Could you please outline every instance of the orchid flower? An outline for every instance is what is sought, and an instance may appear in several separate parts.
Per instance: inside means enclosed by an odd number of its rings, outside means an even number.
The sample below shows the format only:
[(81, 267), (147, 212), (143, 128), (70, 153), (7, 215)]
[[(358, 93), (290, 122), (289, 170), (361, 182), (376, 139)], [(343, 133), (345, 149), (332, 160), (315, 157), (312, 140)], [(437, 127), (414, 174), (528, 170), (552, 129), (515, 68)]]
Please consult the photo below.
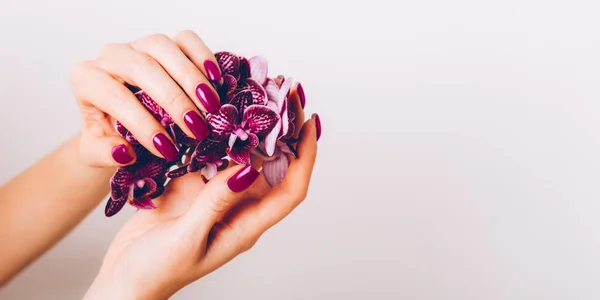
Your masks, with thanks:
[[(233, 161), (239, 164), (250, 164), (250, 151), (258, 146), (260, 137), (261, 139), (272, 130), (279, 120), (279, 116), (271, 109), (263, 105), (250, 105), (244, 109), (241, 113), (236, 106), (229, 104), (224, 104), (216, 114), (211, 115), (206, 119), (212, 131), (212, 139), (223, 141), (228, 139), (228, 148), (226, 152)], [(248, 92), (241, 92), (246, 94), (245, 98), (250, 97)]]

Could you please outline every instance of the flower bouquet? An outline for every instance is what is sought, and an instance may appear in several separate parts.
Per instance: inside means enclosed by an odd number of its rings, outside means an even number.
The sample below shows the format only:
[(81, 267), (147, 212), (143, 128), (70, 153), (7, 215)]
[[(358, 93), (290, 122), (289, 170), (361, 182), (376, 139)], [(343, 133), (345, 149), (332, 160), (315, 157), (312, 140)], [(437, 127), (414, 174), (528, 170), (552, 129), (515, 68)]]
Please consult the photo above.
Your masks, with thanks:
[(105, 209), (105, 215), (109, 217), (119, 212), (127, 202), (138, 209), (152, 209), (156, 207), (152, 200), (160, 196), (171, 179), (183, 176), (192, 172), (200, 172), (205, 183), (228, 166), (230, 160), (238, 164), (249, 165), (254, 157), (262, 159), (262, 172), (266, 180), (273, 187), (283, 180), (289, 164), (288, 155), (296, 156), (295, 145), (297, 141), (294, 136), (295, 130), (294, 121), (297, 111), (304, 108), (305, 98), (302, 86), (298, 83), (296, 87), (300, 100), (300, 105), (290, 105), (288, 99), (294, 82), (292, 78), (277, 77), (269, 79), (267, 61), (262, 57), (258, 56), (248, 59), (229, 52), (220, 52), (215, 54), (222, 74), (222, 80), (211, 82), (220, 96), (221, 106), (217, 112), (204, 114), (211, 132), (207, 138), (200, 140), (188, 137), (162, 108), (143, 91), (138, 91), (134, 94), (142, 104), (167, 131), (178, 149), (178, 159), (171, 162), (154, 155), (137, 142), (136, 138), (122, 124), (117, 121), (115, 125), (117, 132), (133, 145), (137, 158), (134, 164), (119, 168), (110, 180), (111, 193)]

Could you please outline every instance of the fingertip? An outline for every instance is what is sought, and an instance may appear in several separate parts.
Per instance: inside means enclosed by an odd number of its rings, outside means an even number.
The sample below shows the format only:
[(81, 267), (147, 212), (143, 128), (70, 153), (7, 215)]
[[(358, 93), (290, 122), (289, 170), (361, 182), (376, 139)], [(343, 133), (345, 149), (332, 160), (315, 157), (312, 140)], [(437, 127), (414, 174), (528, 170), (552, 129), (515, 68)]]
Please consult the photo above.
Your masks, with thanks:
[(115, 163), (122, 166), (133, 164), (135, 162), (136, 158), (135, 152), (130, 145), (126, 142), (120, 143), (113, 146), (111, 150), (111, 155)]

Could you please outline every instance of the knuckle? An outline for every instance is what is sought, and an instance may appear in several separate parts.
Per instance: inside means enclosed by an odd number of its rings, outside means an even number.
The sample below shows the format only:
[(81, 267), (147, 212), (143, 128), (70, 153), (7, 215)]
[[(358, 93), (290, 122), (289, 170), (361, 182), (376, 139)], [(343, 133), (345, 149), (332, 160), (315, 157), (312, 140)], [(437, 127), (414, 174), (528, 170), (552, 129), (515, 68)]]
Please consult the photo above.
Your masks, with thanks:
[(135, 70), (134, 72), (143, 73), (141, 74), (149, 72), (157, 67), (157, 62), (150, 56), (144, 53), (136, 52), (134, 60)]
[(230, 206), (232, 202), (232, 200), (222, 195), (217, 195), (213, 200), (211, 205), (211, 209), (216, 213), (222, 213), (226, 211)]
[(112, 54), (113, 53), (118, 49), (122, 48), (123, 46), (123, 44), (117, 43), (109, 43), (103, 47), (99, 53), (98, 57), (105, 57)]
[(87, 73), (90, 70), (91, 66), (90, 62), (86, 61), (82, 61), (77, 63), (73, 66), (73, 67), (70, 74), (70, 78), (72, 83), (75, 83), (82, 79)]
[(187, 99), (187, 97), (184, 92), (180, 90), (176, 90), (176, 91), (171, 92), (165, 101), (164, 105), (167, 106), (174, 106), (179, 103), (184, 103)]
[(170, 38), (167, 35), (158, 33), (160, 34), (154, 34), (147, 37), (145, 39), (149, 44), (158, 45), (166, 45), (171, 43), (172, 42)]
[(184, 30), (177, 34), (176, 39), (178, 39), (179, 40), (188, 38), (193, 37), (197, 38), (199, 36), (192, 30), (186, 29), (188, 30)]

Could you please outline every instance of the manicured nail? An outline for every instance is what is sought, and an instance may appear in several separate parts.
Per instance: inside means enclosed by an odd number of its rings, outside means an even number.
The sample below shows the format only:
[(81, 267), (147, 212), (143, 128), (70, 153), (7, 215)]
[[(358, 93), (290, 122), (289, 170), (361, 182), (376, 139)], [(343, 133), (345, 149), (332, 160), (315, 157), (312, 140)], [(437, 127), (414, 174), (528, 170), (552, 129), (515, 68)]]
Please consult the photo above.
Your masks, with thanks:
[(222, 79), (220, 70), (216, 63), (211, 60), (205, 60), (204, 65), (204, 67), (208, 76), (208, 79), (212, 81), (219, 81)]
[(123, 144), (119, 144), (121, 145), (114, 146), (112, 149), (112, 156), (115, 161), (120, 164), (127, 164), (131, 162), (134, 158), (129, 154), (125, 145)]
[(204, 83), (200, 83), (196, 89), (196, 94), (201, 103), (204, 107), (209, 113), (213, 113), (219, 110), (220, 106), (220, 102), (217, 95), (213, 92), (210, 86)]
[(320, 119), (318, 115), (319, 114), (314, 113), (311, 118), (315, 120), (316, 131), (317, 141), (320, 139), (321, 133), (321, 124)]
[(234, 192), (241, 192), (245, 190), (251, 186), (254, 181), (259, 177), (260, 173), (256, 170), (250, 165), (247, 165), (230, 178), (228, 179), (227, 184), (230, 190)]
[(157, 133), (153, 138), (153, 143), (155, 147), (164, 157), (166, 159), (169, 161), (175, 161), (178, 157), (178, 151), (174, 144), (163, 134), (161, 133)]
[(305, 108), (306, 100), (304, 91), (302, 85), (299, 83), (298, 82), (297, 88), (297, 92), (300, 98), (300, 103), (303, 110)]
[(187, 126), (194, 135), (195, 135), (196, 139), (201, 140), (205, 139), (210, 134), (208, 127), (206, 123), (200, 116), (197, 112), (193, 111), (188, 111), (184, 116), (184, 120)]

